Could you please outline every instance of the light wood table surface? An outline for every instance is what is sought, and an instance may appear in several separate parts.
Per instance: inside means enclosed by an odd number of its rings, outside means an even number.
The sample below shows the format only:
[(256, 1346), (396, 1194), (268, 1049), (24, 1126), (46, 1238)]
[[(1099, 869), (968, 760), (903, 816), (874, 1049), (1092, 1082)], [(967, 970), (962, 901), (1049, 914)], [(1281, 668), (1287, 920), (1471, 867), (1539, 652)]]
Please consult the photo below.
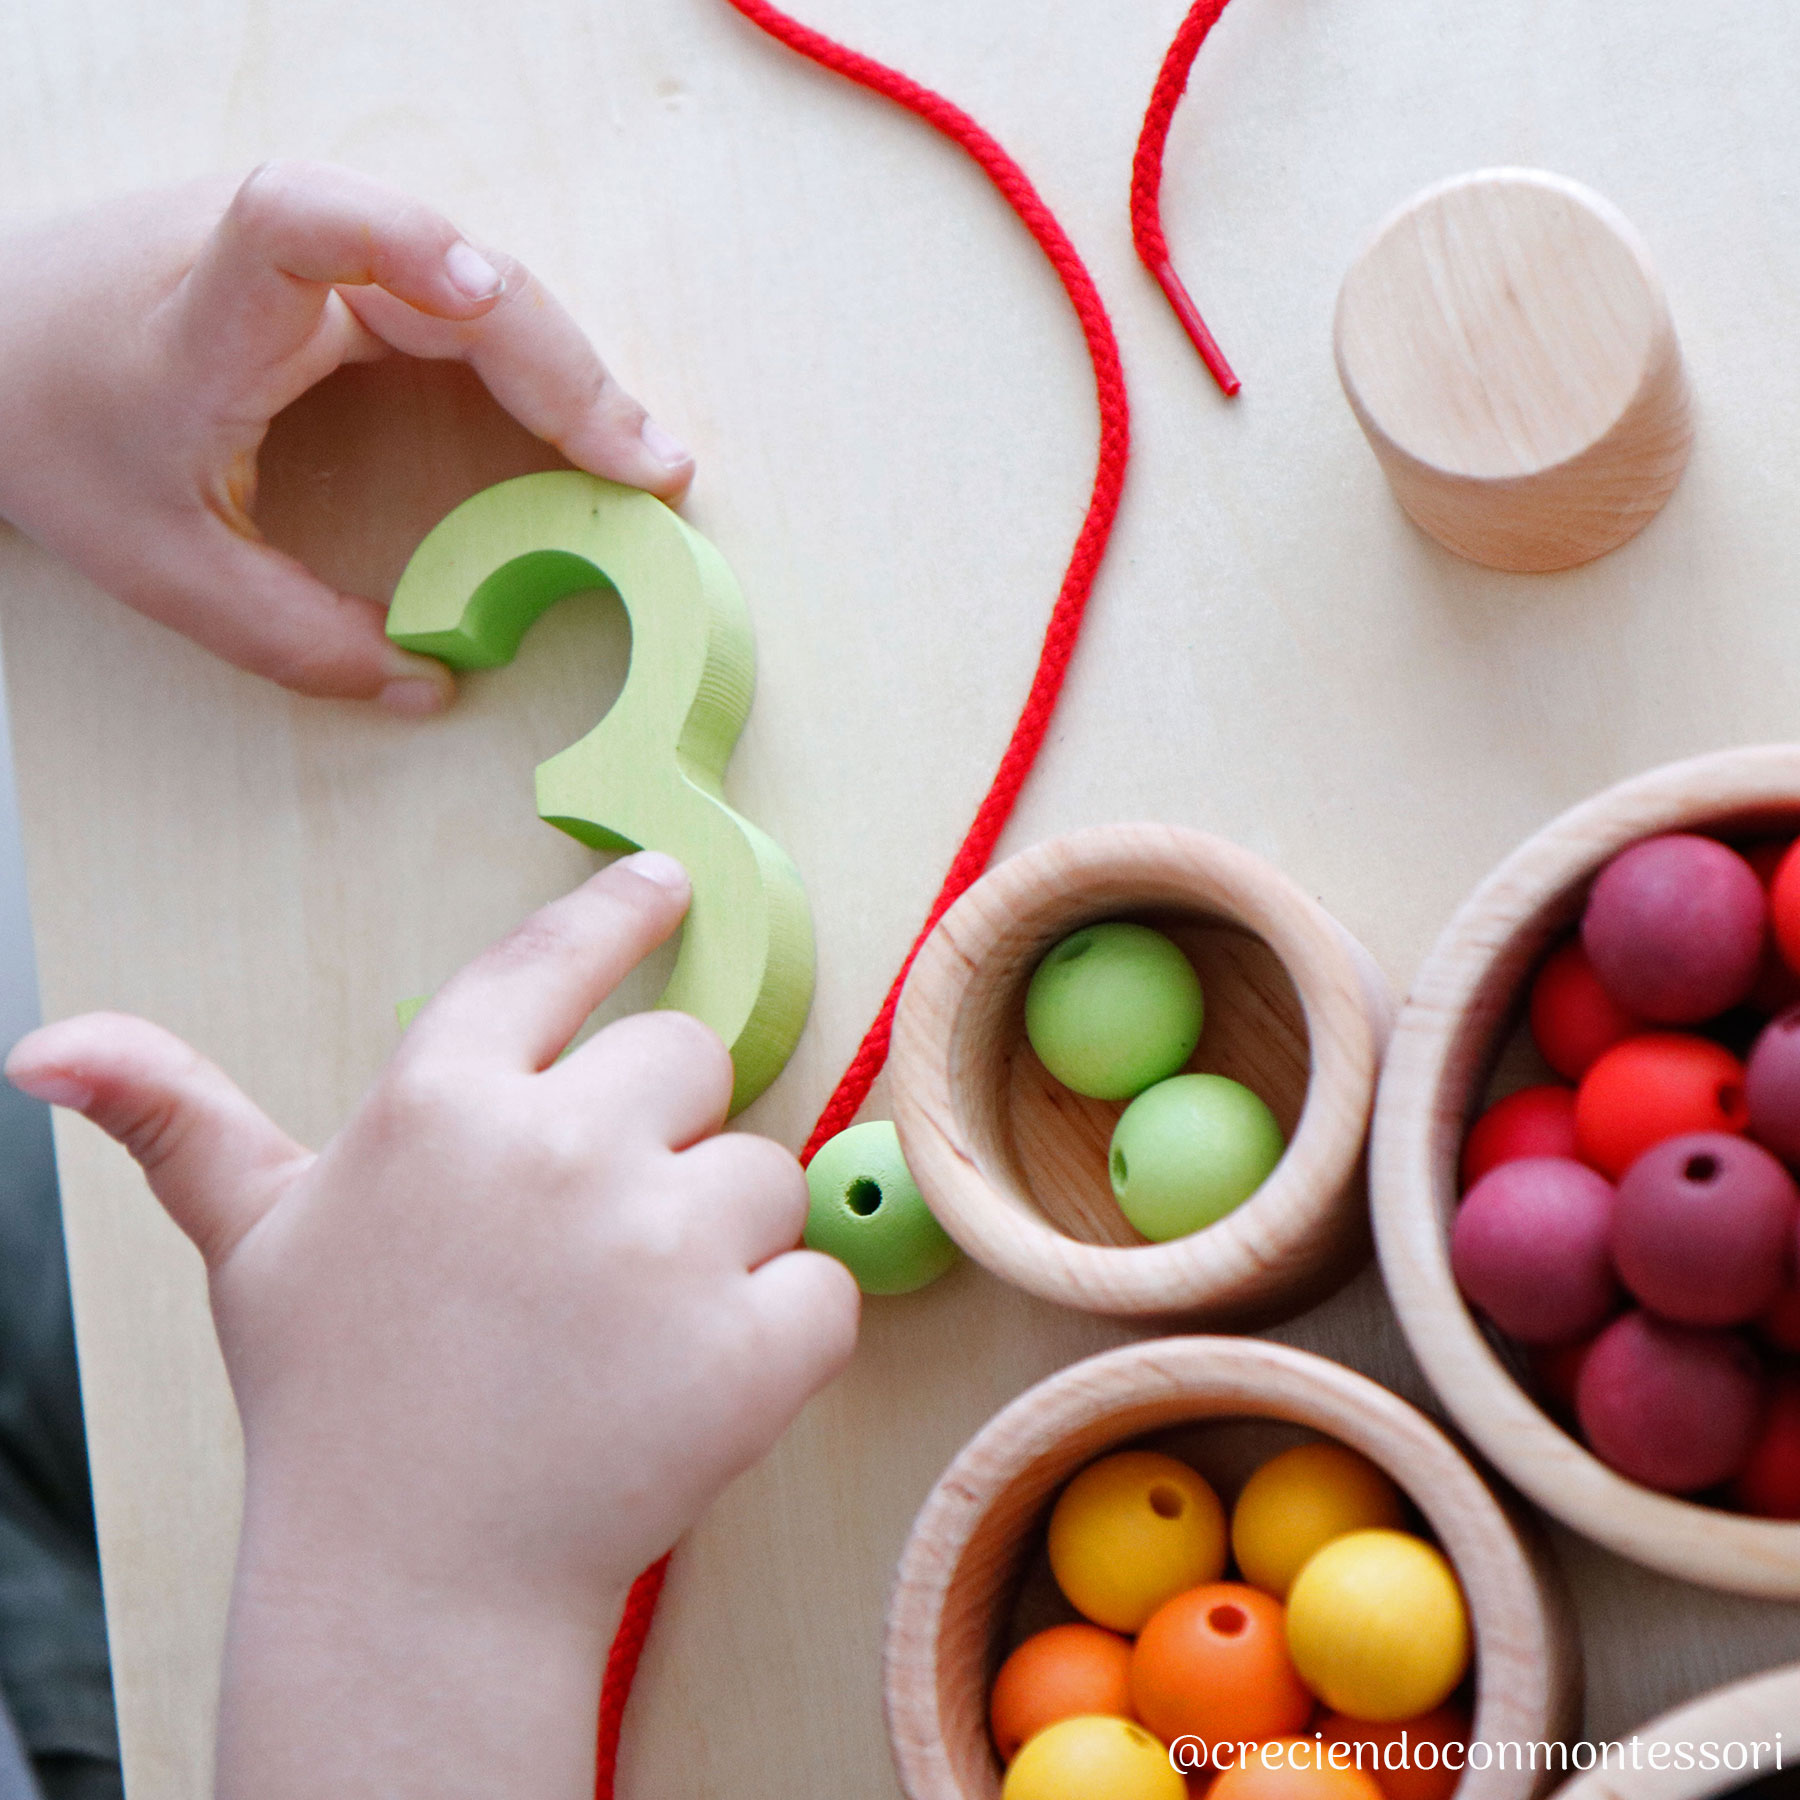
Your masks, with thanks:
[[(1792, 306), (1800, 288), (1800, 12), (1778, 0), (1697, 9), (1674, 0), (1238, 0), (1207, 48), (1171, 140), (1166, 212), (1177, 259), (1247, 385), (1224, 404), (1131, 254), (1124, 201), (1137, 119), (1184, 2), (813, 0), (808, 19), (949, 92), (1019, 154), (1089, 260), (1117, 318), (1136, 409), (1136, 453), (1122, 520), (1059, 717), (1006, 845), (1084, 823), (1156, 816), (1221, 832), (1279, 863), (1362, 937), (1400, 989), (1457, 900), (1502, 853), (1564, 804), (1654, 762), (1800, 728), (1800, 373)], [(688, 514), (735, 566), (759, 628), (762, 686), (732, 774), (733, 800), (797, 858), (817, 912), (821, 981), (799, 1054), (745, 1123), (797, 1144), (860, 1033), (938, 882), (1015, 714), (1090, 478), (1094, 411), (1080, 341), (1049, 271), (978, 174), (910, 119), (788, 57), (714, 0), (396, 0), (379, 8), (335, 0), (16, 0), (0, 17), (0, 196), (28, 211), (287, 153), (334, 157), (411, 186), (538, 268), (702, 465)], [(287, 698), (139, 620), (15, 537), (0, 537), (0, 603), (46, 1009), (135, 1008), (195, 1040), (300, 1136), (329, 1135), (391, 1047), (394, 1000), (422, 990), (593, 860), (533, 815), (530, 769), (598, 718), (624, 669), (623, 619), (596, 601), (567, 605), (436, 724)], [(1639, 226), (1663, 272), (1698, 404), (1695, 458), (1666, 512), (1619, 553), (1570, 575), (1513, 578), (1455, 562), (1401, 518), (1336, 386), (1329, 332), (1337, 281), (1375, 220), (1429, 179), (1496, 162), (1542, 165), (1592, 184)], [(628, 1721), (628, 1795), (892, 1796), (877, 1700), (883, 1591), (909, 1519), (941, 1466), (991, 1412), (1038, 1377), (1124, 1333), (1035, 1303), (968, 1269), (913, 1300), (872, 1304), (856, 1365), (682, 1547)], [(184, 1800), (206, 1792), (214, 1674), (239, 1485), (236, 1427), (208, 1327), (199, 1265), (113, 1148), (65, 1121), (59, 1135), (131, 1797)], [(401, 370), (342, 378), (283, 421), (267, 458), (266, 523), (342, 581), (385, 593), (421, 532), (454, 498), (539, 459), (462, 384)], [(1563, 1538), (1587, 1636), (1591, 1730), (1609, 1735), (1726, 1676), (1800, 1656), (1800, 1609), (1733, 1601), (1652, 1578)], [(1423, 1396), (1371, 1274), (1284, 1332)]]

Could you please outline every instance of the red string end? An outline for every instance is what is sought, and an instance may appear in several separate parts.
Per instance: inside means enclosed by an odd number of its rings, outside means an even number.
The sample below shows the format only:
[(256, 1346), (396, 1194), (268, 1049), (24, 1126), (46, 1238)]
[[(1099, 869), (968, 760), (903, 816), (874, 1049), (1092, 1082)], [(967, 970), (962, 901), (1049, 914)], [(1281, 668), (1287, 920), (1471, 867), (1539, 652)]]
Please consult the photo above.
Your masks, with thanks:
[(1152, 91), (1134, 157), (1130, 207), (1134, 243), (1141, 261), (1155, 278), (1210, 373), (1227, 397), (1236, 395), (1241, 385), (1173, 266), (1161, 219), (1160, 200), (1167, 135), (1199, 48), (1223, 12), (1228, 0), (1196, 0), (1169, 46)]
[(1165, 260), (1152, 266), (1151, 270), (1209, 372), (1227, 398), (1240, 392), (1241, 384), (1180, 278), (1169, 262)]

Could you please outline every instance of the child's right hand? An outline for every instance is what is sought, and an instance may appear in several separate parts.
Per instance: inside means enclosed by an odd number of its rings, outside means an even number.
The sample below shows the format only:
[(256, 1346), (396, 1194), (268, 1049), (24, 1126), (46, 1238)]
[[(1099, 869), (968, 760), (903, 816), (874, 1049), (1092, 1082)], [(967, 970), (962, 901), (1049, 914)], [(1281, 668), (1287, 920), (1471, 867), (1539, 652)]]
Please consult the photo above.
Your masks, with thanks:
[(841, 1265), (796, 1247), (805, 1217), (805, 1180), (792, 1155), (760, 1137), (720, 1134), (733, 1079), (728, 1055), (707, 1027), (668, 1010), (620, 1020), (557, 1061), (596, 1003), (682, 919), (688, 883), (672, 859), (648, 852), (616, 864), (538, 914), (452, 979), (420, 1014), (356, 1115), (318, 1155), (293, 1142), (211, 1063), (146, 1021), (96, 1014), (42, 1028), (15, 1048), (6, 1071), (26, 1092), (82, 1112), (133, 1151), (161, 1202), (206, 1258), (217, 1330), (245, 1429), (246, 1506), (221, 1715), (219, 1800), (507, 1795), (513, 1800), (571, 1800), (592, 1790), (594, 1704), (605, 1650), (629, 1581), (683, 1532), (723, 1484), (762, 1454), (851, 1354), (859, 1296)]

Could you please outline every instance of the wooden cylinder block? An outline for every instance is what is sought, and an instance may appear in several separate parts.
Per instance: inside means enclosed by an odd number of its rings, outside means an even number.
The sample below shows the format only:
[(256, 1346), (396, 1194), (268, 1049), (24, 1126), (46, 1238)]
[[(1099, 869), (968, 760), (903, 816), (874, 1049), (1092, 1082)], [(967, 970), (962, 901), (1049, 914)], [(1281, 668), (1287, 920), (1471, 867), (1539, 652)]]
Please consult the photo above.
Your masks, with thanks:
[(1495, 169), (1454, 177), (1409, 200), (1381, 225), (1346, 277), (1338, 299), (1334, 336), (1338, 370), (1346, 395), (1403, 508), (1423, 530), (1459, 556), (1505, 571), (1549, 571), (1587, 562), (1635, 535), (1664, 503), (1685, 466), (1691, 442), (1690, 409), (1680, 353), (1666, 302), (1643, 242), (1612, 204), (1574, 182), (1537, 170)]
[[(1325, 911), (1266, 862), (1223, 840), (1173, 826), (1139, 824), (1094, 828), (1040, 844), (997, 866), (959, 898), (920, 951), (899, 1006), (890, 1059), (894, 1115), (907, 1161), (934, 1213), (969, 1256), (1035, 1295), (1082, 1310), (1128, 1316), (1239, 1323), (1290, 1315), (1344, 1282), (1365, 1260), (1367, 1238), (1362, 1153), (1390, 1004), (1385, 983), (1370, 957)], [(1155, 1245), (1139, 1237), (1116, 1206), (1107, 1171), (1108, 1142), (1124, 1103), (1083, 1099), (1054, 1081), (1029, 1047), (1024, 1028), (1024, 993), (1040, 958), (1066, 935), (1099, 919), (1137, 919), (1174, 937), (1197, 967), (1206, 996), (1207, 1023), (1190, 1067), (1224, 1073), (1254, 1089), (1273, 1109), (1289, 1142), (1279, 1165), (1250, 1199), (1201, 1233)]]
[(1610, 788), (1552, 821), (1498, 866), (1458, 910), (1424, 963), (1398, 1021), (1383, 1072), (1373, 1133), (1371, 1183), (1377, 1250), (1393, 1306), (1422, 1370), (1463, 1431), (1519, 1489), (1567, 1525), (1622, 1555), (1681, 1579), (1749, 1595), (1800, 1600), (1800, 1524), (1744, 1516), (1652, 1491), (1612, 1471), (1549, 1417), (1518, 1382), (1498, 1341), (1490, 1338), (1462, 1300), (1450, 1266), (1449, 1237), (1461, 1141), (1483, 1098), (1496, 1059), (1522, 1014), (1529, 975), (1553, 941), (1577, 922), (1592, 878), (1614, 854), (1642, 837), (1687, 829), (1748, 838), (1800, 827), (1800, 745), (1734, 749), (1667, 766)]
[[(901, 1784), (910, 1800), (998, 1800), (1001, 1775), (986, 1727), (988, 1687), (1008, 1646), (1006, 1628), (1025, 1569), (1040, 1548), (1048, 1509), (1057, 1490), (1089, 1461), (1149, 1435), (1205, 1424), (1209, 1430), (1171, 1442), (1231, 1499), (1249, 1469), (1216, 1460), (1225, 1437), (1247, 1421), (1278, 1421), (1335, 1439), (1371, 1458), (1406, 1492), (1456, 1569), (1467, 1597), (1475, 1641), (1474, 1737), (1497, 1742), (1559, 1741), (1575, 1728), (1582, 1683), (1570, 1609), (1547, 1550), (1525, 1516), (1506, 1510), (1444, 1434), (1420, 1413), (1377, 1383), (1324, 1358), (1256, 1339), (1192, 1337), (1143, 1342), (1091, 1358), (1056, 1374), (1003, 1409), (959, 1454), (929, 1496), (904, 1547), (889, 1608), (883, 1681), (890, 1739)], [(1553, 1778), (1513, 1767), (1469, 1772), (1457, 1800), (1528, 1800)]]

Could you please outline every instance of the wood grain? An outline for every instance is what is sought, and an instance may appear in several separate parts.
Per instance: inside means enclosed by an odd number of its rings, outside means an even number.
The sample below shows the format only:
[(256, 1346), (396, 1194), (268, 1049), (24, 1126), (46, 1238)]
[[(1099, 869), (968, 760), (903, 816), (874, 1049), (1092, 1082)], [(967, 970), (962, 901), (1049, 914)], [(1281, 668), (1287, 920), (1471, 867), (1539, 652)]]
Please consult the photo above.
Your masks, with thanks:
[[(1209, 835), (1157, 824), (1099, 826), (1034, 846), (994, 867), (947, 912), (915, 961), (896, 1020), (890, 1069), (893, 1110), (908, 1163), (944, 1228), (983, 1265), (1046, 1300), (1139, 1318), (1238, 1323), (1287, 1316), (1347, 1282), (1366, 1253), (1362, 1150), (1391, 1003), (1375, 964), (1323, 910), (1262, 860)], [(1204, 1232), (1153, 1246), (1133, 1231), (1114, 1203), (1106, 1166), (1109, 1137), (1124, 1104), (1082, 1100), (1049, 1078), (1024, 1034), (1024, 996), (1033, 971), (1052, 946), (1086, 924), (1125, 917), (1170, 928), (1199, 966), (1208, 1003), (1205, 1031), (1189, 1066), (1237, 1075), (1269, 1102), (1290, 1138), (1280, 1164), (1246, 1202)]]
[[(1789, 1665), (1718, 1689), (1643, 1724), (1630, 1743), (1606, 1746), (1607, 1765), (1578, 1776), (1557, 1790), (1557, 1800), (1705, 1800), (1708, 1796), (1734, 1792), (1761, 1773), (1766, 1778), (1777, 1755), (1791, 1768), (1800, 1734), (1800, 1665)], [(1712, 1768), (1702, 1766), (1710, 1743), (1714, 1760)], [(1741, 1765), (1735, 1770), (1728, 1766), (1727, 1757)]]
[(1549, 571), (1586, 563), (1635, 535), (1663, 505), (1686, 464), (1692, 436), (1687, 388), (1673, 322), (1646, 246), (1615, 206), (1575, 182), (1537, 170), (1500, 169), (1452, 177), (1406, 202), (1383, 223), (1344, 279), (1336, 310), (1335, 349), (1343, 389), (1403, 508), (1423, 530), (1457, 554), (1504, 571)]
[[(1133, 459), (1126, 504), (1057, 719), (1002, 852), (1106, 820), (1158, 819), (1223, 836), (1275, 864), (1370, 948), (1398, 992), (1469, 889), (1548, 817), (1640, 768), (1797, 731), (1800, 365), (1782, 355), (1799, 286), (1800, 10), (1784, 4), (1496, 7), (1233, 5), (1209, 41), (1171, 135), (1164, 209), (1172, 246), (1246, 385), (1225, 405), (1134, 254), (1122, 216), (1135, 123), (1186, 0), (1123, 9), (1043, 0), (1033, 21), (955, 0), (815, 0), (803, 17), (950, 93), (1018, 154), (1081, 248), (1115, 317), (1133, 390)], [(820, 986), (792, 1063), (743, 1121), (799, 1145), (915, 933), (1016, 715), (1092, 475), (1092, 377), (1054, 277), (981, 178), (906, 118), (773, 50), (717, 0), (540, 0), (525, 13), (467, 1), (23, 1), (0, 11), (0, 193), (31, 210), (283, 154), (329, 155), (410, 187), (530, 264), (574, 311), (619, 377), (700, 459), (686, 515), (733, 563), (758, 629), (759, 689), (727, 795), (793, 853), (815, 908)], [(540, 622), (511, 668), (469, 677), (454, 713), (425, 727), (288, 698), (223, 669), (0, 532), (0, 610), (46, 1012), (122, 1005), (190, 1036), (307, 1141), (335, 1131), (393, 1042), (392, 1010), (593, 866), (591, 855), (536, 819), (530, 771), (588, 727), (623, 678), (628, 638), (616, 603), (573, 599)], [(1329, 344), (1334, 297), (1366, 234), (1397, 200), (1455, 169), (1547, 164), (1604, 191), (1655, 246), (1702, 418), (1689, 471), (1651, 528), (1592, 565), (1527, 581), (1456, 559), (1406, 520), (1343, 399)], [(893, 1799), (880, 1699), (881, 1608), (912, 1517), (955, 1451), (1017, 1393), (1130, 1328), (1039, 1301), (971, 1266), (916, 1296), (868, 1305), (853, 1368), (681, 1546), (626, 1724), (622, 1793), (781, 1800), (812, 1793)], [(78, 1126), (59, 1130), (131, 1800), (187, 1800), (206, 1791), (211, 1703), (238, 1488), (235, 1435), (192, 1257), (122, 1157)], [(285, 416), (264, 457), (263, 521), (351, 590), (385, 596), (428, 527), (479, 486), (560, 460), (506, 421), (461, 370), (392, 364), (352, 370)], [(1732, 1677), (1800, 1657), (1800, 1609), (1688, 1587), (1552, 1528), (1580, 1608), (1592, 1733), (1614, 1734)], [(1341, 1359), (1435, 1410), (1372, 1271), (1273, 1335)], [(663, 962), (631, 990), (647, 1005), (669, 973)]]
[[(903, 1787), (911, 1800), (998, 1800), (1001, 1774), (986, 1732), (987, 1694), (1005, 1643), (1005, 1618), (1055, 1491), (1089, 1460), (1148, 1434), (1202, 1421), (1273, 1420), (1309, 1428), (1355, 1448), (1385, 1468), (1414, 1502), (1462, 1580), (1477, 1646), (1472, 1736), (1495, 1742), (1557, 1741), (1572, 1731), (1580, 1712), (1580, 1667), (1568, 1601), (1546, 1546), (1521, 1516), (1507, 1512), (1443, 1434), (1389, 1391), (1333, 1362), (1251, 1339), (1203, 1337), (1158, 1340), (1110, 1352), (1063, 1371), (1009, 1405), (958, 1455), (925, 1504), (901, 1558), (889, 1612), (885, 1670), (887, 1716)], [(1471, 1773), (1457, 1790), (1462, 1800), (1521, 1800), (1550, 1786), (1545, 1774), (1510, 1769)], [(1196, 1466), (1212, 1471), (1201, 1441)]]

